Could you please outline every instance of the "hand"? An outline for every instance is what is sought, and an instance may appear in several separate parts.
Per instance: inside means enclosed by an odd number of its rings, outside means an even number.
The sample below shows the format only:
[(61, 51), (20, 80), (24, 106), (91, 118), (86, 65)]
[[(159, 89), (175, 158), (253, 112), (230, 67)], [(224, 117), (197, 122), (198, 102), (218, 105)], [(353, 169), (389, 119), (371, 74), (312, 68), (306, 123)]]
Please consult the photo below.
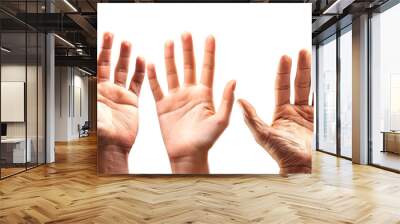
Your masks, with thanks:
[(169, 93), (165, 97), (162, 91), (157, 80), (155, 68), (153, 64), (149, 64), (147, 68), (149, 81), (155, 101), (161, 130), (165, 146), (166, 146), (173, 173), (209, 173), (208, 162), (208, 151), (228, 125), (230, 115), (232, 108), (234, 97), (235, 81), (230, 81), (225, 88), (222, 101), (218, 111), (215, 110), (213, 99), (213, 84), (215, 52), (215, 41), (212, 36), (208, 37), (206, 42), (202, 72), (200, 83), (196, 83), (195, 68), (195, 63), (192, 38), (190, 33), (183, 33), (182, 38), (184, 61), (184, 85), (180, 87), (175, 64), (174, 53), (174, 45), (172, 41), (167, 41), (165, 45), (165, 60)]
[(290, 84), (291, 58), (287, 56), (283, 56), (280, 61), (275, 87), (276, 99), (276, 106), (272, 124), (270, 126), (263, 122), (257, 115), (255, 110), (251, 104), (240, 98), (239, 103), (243, 109), (245, 121), (258, 143), (275, 159), (280, 168), (280, 174), (285, 175), (291, 173), (311, 173), (312, 160), (311, 147), (313, 128), (313, 106), (309, 106), (308, 102), (310, 90), (311, 79), (310, 75), (311, 65), (311, 56), (308, 51), (302, 50), (299, 54), (295, 84), (295, 103), (290, 105)]
[(105, 33), (103, 39), (103, 44), (99, 56), (97, 69), (98, 73), (97, 92), (98, 90), (97, 103), (97, 108), (98, 116), (97, 120), (98, 136), (98, 172), (109, 174), (124, 174), (128, 173), (128, 156), (136, 137), (138, 129), (138, 98), (142, 82), (144, 77), (145, 65), (144, 59), (137, 57), (135, 72), (132, 78), (129, 87), (129, 91), (125, 86), (130, 62), (131, 46), (129, 42), (122, 42), (120, 52), (119, 59), (115, 69), (114, 75), (115, 79), (113, 84), (110, 80), (110, 62), (113, 39), (113, 35), (109, 33)]

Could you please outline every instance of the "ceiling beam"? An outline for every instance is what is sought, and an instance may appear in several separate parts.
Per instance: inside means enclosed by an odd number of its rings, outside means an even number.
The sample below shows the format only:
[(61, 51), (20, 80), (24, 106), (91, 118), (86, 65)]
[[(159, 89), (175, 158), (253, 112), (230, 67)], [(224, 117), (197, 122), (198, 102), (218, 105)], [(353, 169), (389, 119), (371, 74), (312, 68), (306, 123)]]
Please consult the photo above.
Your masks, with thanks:
[(356, 1), (354, 0), (336, 0), (326, 8), (323, 12), (323, 14), (342, 14), (344, 10), (345, 9), (354, 2)]
[(55, 65), (58, 66), (76, 66), (92, 68), (92, 70), (96, 70), (95, 69), (97, 62), (96, 58), (91, 56), (55, 56)]

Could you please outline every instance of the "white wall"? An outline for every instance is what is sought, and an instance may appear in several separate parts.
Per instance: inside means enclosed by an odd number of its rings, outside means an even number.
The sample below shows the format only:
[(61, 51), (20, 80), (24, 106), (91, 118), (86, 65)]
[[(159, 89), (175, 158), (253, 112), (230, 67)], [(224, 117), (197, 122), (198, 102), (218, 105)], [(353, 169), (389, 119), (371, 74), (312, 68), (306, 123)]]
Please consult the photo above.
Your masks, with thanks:
[[(55, 98), (55, 141), (68, 141), (79, 138), (78, 128), (78, 124), (83, 125), (88, 119), (88, 78), (82, 75), (85, 75), (75, 68), (69, 67), (56, 67)], [(80, 114), (79, 105), (81, 105), (82, 112)]]
[[(25, 78), (26, 74), (26, 70), (29, 74), (36, 73), (36, 66), (28, 66), (26, 69), (25, 65), (21, 65), (15, 64), (16, 65), (9, 64), (11, 65), (1, 65), (1, 81), (5, 82), (10, 81), (26, 82)], [(7, 137), (25, 137), (25, 122), (7, 122)], [(36, 88), (27, 88), (27, 98), (28, 96), (27, 102), (29, 103), (34, 101), (37, 102), (32, 98), (36, 98)], [(32, 121), (37, 119), (36, 114), (28, 113), (27, 116), (28, 122)], [(36, 81), (29, 79), (29, 85), (36, 85)], [(37, 103), (30, 105), (36, 107)], [(7, 110), (7, 108), (1, 108), (1, 110)], [(28, 125), (28, 128), (33, 126), (32, 125)], [(29, 135), (29, 129), (28, 132)]]
[[(74, 91), (75, 106), (74, 108), (75, 112), (75, 116), (72, 120), (72, 135), (76, 137), (79, 135), (78, 130), (77, 128), (78, 124), (83, 125), (85, 121), (88, 121), (88, 78), (80, 75), (80, 73), (77, 76), (76, 73), (77, 70), (75, 70), (74, 81), (74, 87), (75, 85)], [(80, 95), (80, 98), (77, 97)], [(81, 109), (81, 112), (78, 110)]]
[[(33, 162), (36, 162), (36, 158), (38, 158), (40, 163), (44, 163), (44, 144), (45, 146), (44, 137), (45, 132), (44, 127), (45, 123), (44, 118), (44, 86), (43, 79), (44, 75), (41, 66), (31, 65), (25, 66), (25, 64), (3, 64), (1, 67), (1, 82), (22, 82), (26, 83), (26, 107), (22, 107), (22, 113), (27, 113), (26, 121), (20, 122), (7, 122), (7, 137), (12, 138), (25, 138), (25, 134), (29, 140), (30, 139)], [(3, 108), (0, 110), (10, 110), (10, 108)], [(36, 153), (40, 153), (38, 157)]]
[(68, 94), (69, 90), (70, 76), (68, 67), (56, 67), (55, 70), (55, 141), (68, 141), (68, 132), (69, 127), (68, 123), (69, 111), (69, 104), (68, 102), (69, 98)]

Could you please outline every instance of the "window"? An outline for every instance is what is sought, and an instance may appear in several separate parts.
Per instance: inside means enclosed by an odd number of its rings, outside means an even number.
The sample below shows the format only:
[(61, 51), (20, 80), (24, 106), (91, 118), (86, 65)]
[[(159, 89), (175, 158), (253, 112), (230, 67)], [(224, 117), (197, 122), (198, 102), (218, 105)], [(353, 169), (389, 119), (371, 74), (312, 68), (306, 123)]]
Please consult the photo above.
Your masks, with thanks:
[(352, 158), (352, 36), (351, 25), (342, 31), (340, 38), (340, 154), (345, 157)]
[(396, 170), (400, 170), (400, 102), (399, 98), (400, 94), (400, 65), (399, 61), (400, 55), (400, 34), (398, 31), (398, 23), (400, 20), (400, 5), (397, 5), (381, 13), (373, 15), (371, 19), (371, 42), (371, 77), (370, 118), (371, 122), (370, 129), (372, 145), (370, 155), (370, 159), (373, 164)]

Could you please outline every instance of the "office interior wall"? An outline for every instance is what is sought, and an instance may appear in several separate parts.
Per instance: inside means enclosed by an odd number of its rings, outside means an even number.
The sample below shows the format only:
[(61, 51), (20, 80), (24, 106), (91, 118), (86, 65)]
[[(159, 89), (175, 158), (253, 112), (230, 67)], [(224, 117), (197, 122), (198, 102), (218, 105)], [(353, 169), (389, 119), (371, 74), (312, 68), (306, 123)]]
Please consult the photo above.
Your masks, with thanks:
[[(2, 76), (1, 81), (9, 82), (16, 81), (25, 83), (25, 74), (27, 69), (28, 73), (35, 72), (36, 74), (36, 70), (35, 66), (29, 66), (25, 67), (25, 65), (12, 64), (6, 65), (8, 64), (2, 64), (1, 71)], [(7, 122), (7, 137), (21, 137), (25, 138), (25, 122)], [(27, 85), (27, 102), (31, 102), (35, 100), (36, 96), (36, 90), (31, 88), (35, 83), (31, 83), (32, 80), (29, 79), (29, 85)], [(36, 114), (27, 113), (27, 120), (31, 121), (36, 115)], [(30, 104), (29, 106), (33, 108), (37, 108), (37, 105)], [(7, 108), (2, 108), (3, 111)], [(33, 127), (32, 128), (27, 131), (31, 131)]]
[(81, 72), (75, 68), (74, 77), (74, 111), (73, 116), (74, 114), (73, 124), (72, 135), (76, 137), (79, 136), (78, 127), (78, 125), (82, 126), (85, 122), (86, 121), (88, 121), (88, 108), (89, 104), (88, 99), (88, 77), (86, 76)]
[[(7, 126), (7, 138), (27, 138), (26, 145), (29, 150), (28, 167), (32, 167), (45, 162), (45, 140), (44, 138), (45, 134), (44, 129), (45, 125), (44, 120), (45, 115), (44, 112), (45, 105), (44, 104), (44, 94), (43, 65), (41, 64), (42, 60), (34, 60), (41, 63), (37, 64), (12, 64), (2, 63), (1, 68), (1, 82), (24, 82), (26, 86), (26, 92), (25, 97), (26, 105), (22, 109), (26, 115), (26, 120), (22, 122), (6, 122)], [(6, 110), (10, 108), (1, 108), (1, 110)]]
[(1, 97), (0, 101), (3, 108), (8, 108), (8, 110), (1, 110), (1, 122), (24, 122), (24, 110), (25, 94), (24, 96), (25, 82), (7, 82), (1, 81)]
[(56, 67), (55, 74), (56, 72), (55, 81), (55, 122), (56, 126), (55, 139), (57, 141), (67, 141), (79, 138), (78, 125), (82, 126), (86, 120), (87, 122), (89, 117), (88, 110), (89, 105), (88, 78), (81, 71), (73, 67)]
[(71, 77), (70, 76), (69, 67), (56, 67), (55, 70), (55, 101), (55, 141), (68, 141), (69, 137), (68, 135), (69, 131), (69, 116), (70, 118), (69, 104), (70, 96), (69, 98), (70, 85), (69, 87)]
[[(26, 170), (25, 163), (26, 155), (26, 142), (25, 138), (26, 130), (26, 121), (21, 122), (4, 122), (7, 126), (7, 138), (14, 138), (19, 139), (19, 144), (24, 146), (17, 151), (13, 146), (8, 146), (5, 144), (1, 144), (0, 151), (1, 149), (1, 178)], [(16, 63), (12, 65), (6, 65), (4, 58), (5, 54), (2, 52), (2, 61), (0, 61), (1, 67), (1, 76), (0, 80), (7, 82), (22, 82), (26, 83), (26, 70), (30, 69), (24, 64), (20, 63)], [(2, 34), (2, 44), (10, 36)], [(0, 110), (8, 110), (9, 108), (4, 107), (0, 107)], [(25, 106), (21, 109), (25, 110)], [(18, 160), (14, 159), (18, 156)], [(22, 59), (19, 56), (18, 59)], [(1, 97), (7, 97), (6, 95)], [(20, 56), (24, 55), (17, 55)]]

